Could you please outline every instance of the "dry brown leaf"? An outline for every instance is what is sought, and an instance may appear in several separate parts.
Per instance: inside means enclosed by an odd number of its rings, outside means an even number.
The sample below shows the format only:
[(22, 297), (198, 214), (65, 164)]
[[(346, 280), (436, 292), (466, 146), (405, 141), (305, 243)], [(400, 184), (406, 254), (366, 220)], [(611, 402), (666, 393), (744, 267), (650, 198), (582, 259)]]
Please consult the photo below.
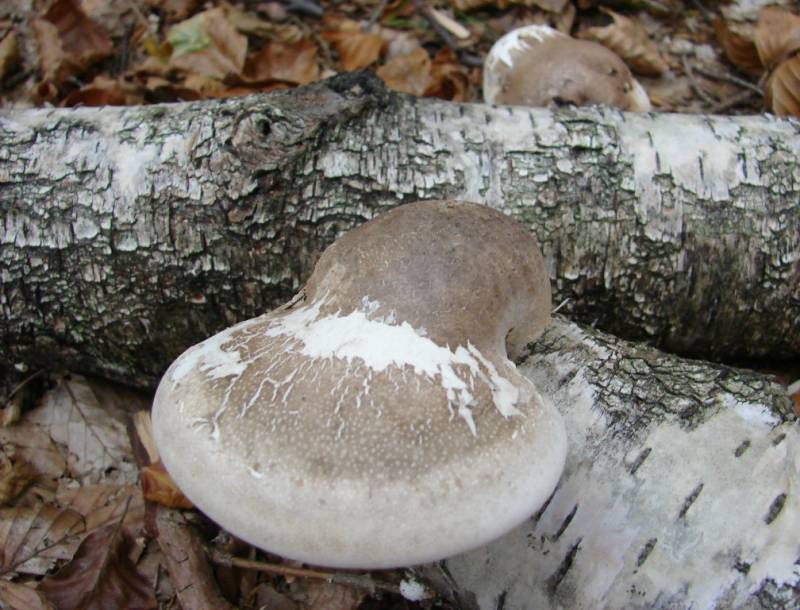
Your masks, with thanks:
[(80, 105), (87, 106), (118, 106), (143, 104), (144, 96), (136, 87), (122, 81), (98, 75), (90, 84), (68, 94), (62, 101), (61, 105), (67, 107)]
[(65, 473), (67, 466), (65, 458), (60, 449), (45, 430), (37, 423), (29, 421), (30, 414), (26, 414), (20, 422), (13, 426), (6, 428), (0, 428), (0, 444), (5, 454), (13, 456), (15, 460), (20, 460), (29, 464), (41, 477), (55, 480), (59, 478)]
[(189, 19), (178, 24), (171, 29), (168, 35), (168, 41), (172, 46), (173, 52), (170, 58), (170, 65), (188, 72), (221, 80), (231, 76), (239, 76), (244, 66), (247, 49), (247, 38), (241, 34), (228, 22), (224, 8), (215, 8), (198, 14)]
[(338, 53), (340, 68), (345, 71), (353, 71), (365, 68), (376, 62), (379, 58), (384, 45), (384, 40), (380, 35), (364, 32), (356, 22), (349, 20), (343, 20), (336, 23), (327, 25), (321, 34), (324, 40), (332, 44)]
[(144, 501), (140, 488), (135, 485), (128, 485), (122, 486), (98, 484), (78, 487), (60, 489), (56, 496), (57, 503), (64, 509), (68, 509), (82, 516), (85, 526), (85, 535), (111, 523), (115, 523), (124, 517), (124, 525), (134, 529), (142, 527), (144, 520)]
[(68, 559), (74, 550), (80, 536), (85, 530), (84, 519), (78, 512), (68, 509), (61, 509), (51, 505), (37, 502), (32, 505), (0, 509), (0, 570), (40, 575), (46, 573), (57, 559)]
[(289, 43), (299, 42), (303, 37), (302, 30), (293, 24), (277, 24), (263, 19), (252, 13), (244, 11), (227, 3), (223, 3), (221, 7), (225, 12), (226, 17), (230, 24), (243, 34)]
[(17, 67), (21, 59), (18, 46), (16, 33), (13, 30), (4, 37), (0, 43), (0, 81), (13, 70)]
[(309, 581), (307, 584), (306, 597), (306, 606), (307, 610), (355, 610), (359, 606), (366, 596), (366, 592), (345, 585), (320, 581)]
[(57, 0), (42, 17), (33, 21), (32, 25), (39, 47), (39, 55), (44, 79), (59, 85), (68, 78), (82, 73), (95, 62), (109, 55), (113, 47), (112, 41), (106, 32), (85, 15), (76, 0)]
[(492, 4), (496, 0), (450, 0), (453, 7), (460, 11), (468, 11), (485, 6)]
[[(46, 394), (40, 407), (26, 414), (24, 421), (29, 424), (38, 425), (58, 445), (66, 450), (66, 460), (69, 474), (82, 483), (108, 482), (113, 483), (136, 483), (139, 471), (134, 462), (126, 428), (127, 414), (121, 406), (105, 400), (101, 403), (90, 382), (78, 375), (59, 380), (55, 388)], [(26, 461), (36, 465), (33, 461), (25, 457)]]
[(31, 587), (5, 580), (0, 580), (0, 607), (9, 610), (53, 610), (53, 608), (48, 602), (42, 593)]
[(9, 458), (4, 452), (0, 456), (0, 505), (7, 504), (14, 500), (37, 478), (37, 474), (34, 468), (23, 460)]
[(171, 508), (178, 508), (189, 509), (193, 508), (193, 504), (183, 494), (169, 475), (160, 461), (142, 469), (142, 488), (145, 499)]
[(157, 607), (152, 586), (137, 570), (128, 555), (134, 544), (129, 534), (118, 524), (111, 524), (92, 533), (83, 541), (71, 561), (60, 569), (55, 575), (45, 577), (40, 586), (47, 599), (60, 610), (105, 610), (111, 608), (131, 610), (150, 610)]
[(376, 70), (377, 74), (390, 89), (418, 96), (423, 96), (433, 82), (431, 73), (432, 69), (432, 62), (426, 51), (422, 47), (417, 47), (412, 52), (394, 57)]
[(320, 74), (317, 56), (317, 46), (309, 40), (302, 40), (293, 44), (274, 41), (266, 45), (262, 50), (248, 58), (244, 73), (246, 81), (253, 82), (282, 81), (302, 85), (314, 82), (319, 79)]
[(460, 62), (452, 49), (448, 47), (441, 50), (433, 60), (431, 72), (431, 82), (423, 94), (428, 97), (434, 97), (450, 101), (466, 101), (469, 96), (470, 77), (468, 69)]
[(764, 72), (764, 68), (759, 57), (757, 49), (753, 39), (755, 34), (752, 26), (746, 25), (738, 25), (735, 29), (720, 18), (716, 18), (713, 25), (718, 40), (730, 62), (739, 69), (749, 74), (757, 76)]
[(180, 21), (185, 19), (195, 12), (202, 3), (202, 0), (148, 0), (149, 6), (158, 7), (165, 16), (169, 22)]
[(763, 65), (769, 70), (781, 63), (800, 48), (800, 18), (790, 12), (780, 8), (770, 7), (762, 10), (755, 30), (754, 41), (760, 59)]
[(658, 48), (642, 25), (638, 21), (607, 9), (602, 10), (613, 18), (613, 23), (604, 27), (589, 28), (580, 33), (578, 37), (601, 43), (619, 55), (634, 72), (649, 76), (659, 76), (669, 71), (669, 66), (661, 55)]
[(800, 56), (796, 55), (781, 63), (773, 72), (765, 85), (765, 106), (778, 116), (800, 116)]

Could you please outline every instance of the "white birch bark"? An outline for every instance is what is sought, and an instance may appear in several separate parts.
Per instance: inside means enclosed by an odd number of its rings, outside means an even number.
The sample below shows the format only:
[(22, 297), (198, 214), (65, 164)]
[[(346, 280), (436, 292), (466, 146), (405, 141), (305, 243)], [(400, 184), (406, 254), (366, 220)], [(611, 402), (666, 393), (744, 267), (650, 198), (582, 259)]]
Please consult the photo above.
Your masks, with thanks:
[[(800, 427), (789, 406), (784, 389), (754, 373), (677, 358), (557, 320), (519, 369), (553, 400), (565, 419), (569, 441), (567, 464), (556, 491), (540, 513), (490, 546), (447, 560), (442, 566), (463, 607), (485, 610), (758, 609), (800, 608)], [(435, 575), (437, 566), (428, 566), (422, 572)]]
[(0, 365), (59, 366), (107, 375), (137, 385), (152, 386), (169, 362), (187, 346), (232, 323), (272, 309), (301, 286), (322, 249), (343, 232), (391, 206), (418, 199), (451, 197), (479, 201), (506, 211), (535, 232), (548, 259), (557, 300), (570, 298), (567, 313), (622, 335), (647, 340), (676, 351), (714, 358), (796, 358), (800, 351), (800, 210), (798, 198), (800, 127), (796, 121), (762, 117), (718, 117), (623, 114), (611, 109), (517, 109), (445, 103), (389, 94), (365, 76), (350, 76), (286, 93), (201, 103), (129, 108), (7, 111), (0, 116), (0, 280)]

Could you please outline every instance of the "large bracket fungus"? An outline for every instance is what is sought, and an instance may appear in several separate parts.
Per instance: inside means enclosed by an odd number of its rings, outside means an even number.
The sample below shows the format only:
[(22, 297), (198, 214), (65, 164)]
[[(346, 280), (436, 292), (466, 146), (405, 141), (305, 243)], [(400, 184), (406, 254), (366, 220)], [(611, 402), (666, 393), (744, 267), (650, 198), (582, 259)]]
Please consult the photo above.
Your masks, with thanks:
[(304, 289), (291, 302), (270, 313), (236, 325), (189, 349), (169, 368), (158, 389), (153, 409), (154, 435), (166, 467), (186, 495), (220, 525), (256, 546), (292, 558), (319, 565), (368, 568), (407, 565), (439, 559), (486, 543), (523, 521), (543, 504), (556, 485), (565, 461), (566, 439), (561, 416), (509, 360), (542, 332), (550, 318), (550, 288), (545, 262), (530, 232), (498, 211), (477, 204), (435, 201), (410, 204), (394, 209), (348, 233), (324, 252)]

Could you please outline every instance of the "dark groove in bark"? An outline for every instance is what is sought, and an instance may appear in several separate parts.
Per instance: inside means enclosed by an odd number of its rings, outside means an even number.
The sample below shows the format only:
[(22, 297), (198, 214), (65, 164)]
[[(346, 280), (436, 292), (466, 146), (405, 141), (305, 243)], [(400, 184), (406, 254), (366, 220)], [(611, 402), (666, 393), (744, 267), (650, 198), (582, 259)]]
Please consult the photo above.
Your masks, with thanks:
[(781, 493), (774, 499), (770, 506), (766, 516), (765, 516), (764, 520), (767, 525), (771, 524), (778, 516), (784, 507), (787, 496), (787, 493)]
[(657, 538), (650, 538), (645, 544), (642, 548), (637, 558), (636, 564), (637, 568), (642, 566), (650, 555), (655, 546), (657, 542)]
[(652, 447), (647, 447), (639, 454), (631, 466), (630, 471), (631, 475), (635, 474), (650, 454), (652, 450)]
[(737, 458), (741, 457), (747, 450), (750, 447), (751, 443), (749, 439), (746, 439), (735, 449), (734, 454)]
[(583, 538), (579, 538), (569, 549), (555, 573), (548, 578), (548, 588), (551, 594), (554, 594), (560, 584), (566, 576), (573, 564)]
[(689, 509), (692, 505), (697, 499), (701, 492), (705, 484), (701, 483), (695, 487), (692, 491), (685, 499), (682, 507), (679, 514), (678, 518), (680, 519), (684, 518)]
[(559, 528), (554, 537), (555, 540), (559, 539), (568, 527), (575, 515), (578, 509), (579, 505), (575, 503), (570, 513), (566, 517)]

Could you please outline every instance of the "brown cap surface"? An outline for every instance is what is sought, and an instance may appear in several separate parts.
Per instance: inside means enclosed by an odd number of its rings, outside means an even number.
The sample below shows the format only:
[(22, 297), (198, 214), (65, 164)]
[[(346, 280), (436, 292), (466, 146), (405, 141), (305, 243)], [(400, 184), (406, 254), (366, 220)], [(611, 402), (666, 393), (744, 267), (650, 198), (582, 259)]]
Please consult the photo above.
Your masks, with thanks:
[(534, 25), (513, 30), (497, 41), (487, 56), (484, 69), (484, 101), (491, 104), (520, 105), (544, 107), (559, 103), (570, 103), (579, 106), (589, 104), (605, 104), (632, 111), (649, 111), (650, 104), (647, 94), (621, 59), (609, 49), (595, 42), (574, 39), (546, 26)]

